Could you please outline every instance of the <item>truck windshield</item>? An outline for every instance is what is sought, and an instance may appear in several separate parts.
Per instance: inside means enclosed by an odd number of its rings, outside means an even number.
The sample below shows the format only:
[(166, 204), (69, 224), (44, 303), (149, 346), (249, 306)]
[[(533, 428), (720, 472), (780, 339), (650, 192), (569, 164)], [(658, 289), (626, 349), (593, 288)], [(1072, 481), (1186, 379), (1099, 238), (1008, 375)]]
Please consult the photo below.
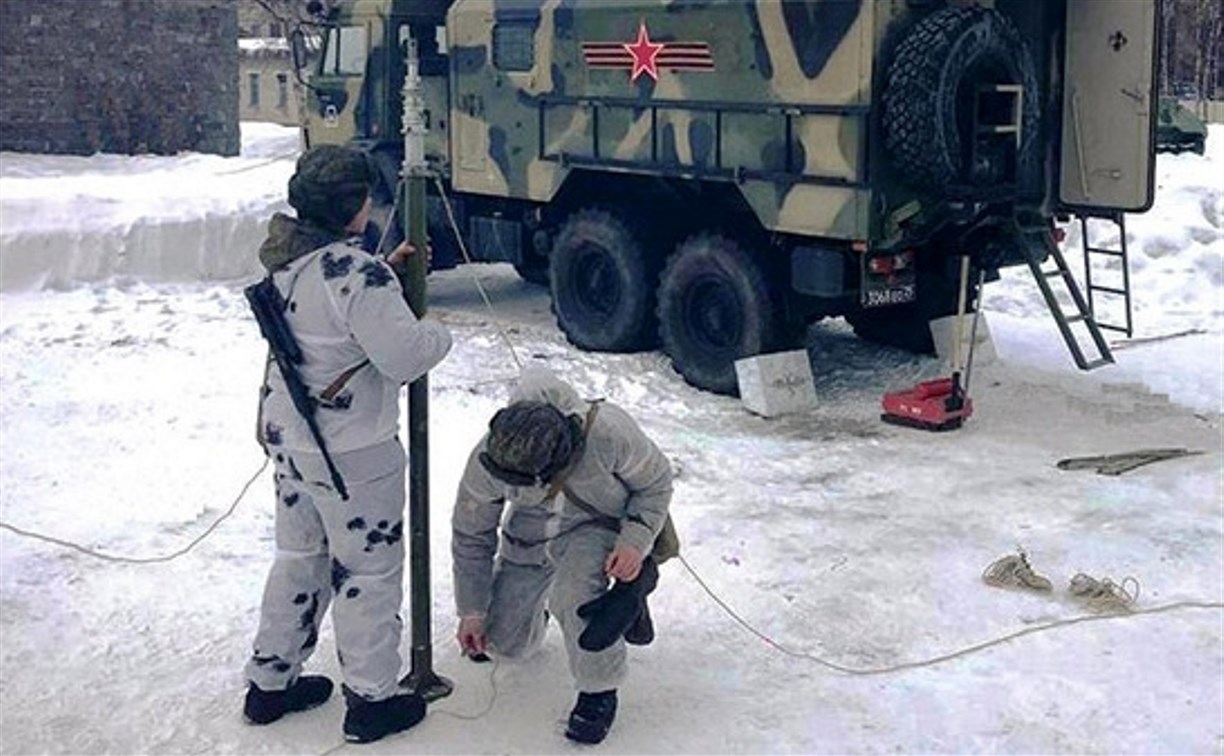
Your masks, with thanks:
[(347, 26), (345, 27), (334, 27), (328, 30), (326, 38), (321, 73), (325, 75), (359, 75), (364, 73), (368, 49), (367, 32), (365, 26)]

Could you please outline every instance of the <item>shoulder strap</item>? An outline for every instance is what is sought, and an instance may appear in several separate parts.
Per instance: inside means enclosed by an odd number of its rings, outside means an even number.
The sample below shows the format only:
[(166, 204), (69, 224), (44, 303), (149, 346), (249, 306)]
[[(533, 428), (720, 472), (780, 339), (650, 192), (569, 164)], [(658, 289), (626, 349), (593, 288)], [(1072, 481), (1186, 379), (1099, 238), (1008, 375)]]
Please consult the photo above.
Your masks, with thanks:
[[(356, 373), (371, 362), (368, 358), (345, 370), (319, 394), (322, 401), (331, 402)], [(290, 265), (300, 262), (299, 267), (294, 271), (289, 283), (288, 291), (283, 297), (286, 308), (296, 286), (298, 279), (309, 264), (310, 259), (318, 256), (336, 242), (331, 242), (308, 253), (297, 260), (292, 261)], [(267, 277), (271, 280), (272, 274)]]
[[(602, 512), (575, 493), (567, 483), (568, 474), (577, 464), (579, 460), (577, 459), (550, 485), (549, 496), (553, 497), (559, 492), (563, 491), (567, 499), (577, 507), (592, 517), (597, 524), (608, 529), (619, 532), (621, 528), (620, 519)], [(592, 402), (587, 414), (584, 429), (584, 440), (588, 439), (602, 399)]]
[(589, 515), (601, 526), (613, 531), (620, 532), (621, 528), (621, 520), (618, 518), (600, 511), (577, 495), (568, 485), (563, 485), (562, 488), (568, 501), (569, 501)]
[(321, 392), (320, 398), (326, 401), (331, 401), (356, 373), (371, 362), (368, 358), (347, 369), (335, 380)]
[(591, 401), (585, 420), (583, 431), (584, 444), (582, 453), (568, 464), (556, 477), (551, 484), (546, 495), (546, 501), (554, 498), (565, 487), (565, 483), (569, 473), (579, 462), (586, 449), (585, 441), (589, 439), (590, 433), (600, 405), (603, 399)]

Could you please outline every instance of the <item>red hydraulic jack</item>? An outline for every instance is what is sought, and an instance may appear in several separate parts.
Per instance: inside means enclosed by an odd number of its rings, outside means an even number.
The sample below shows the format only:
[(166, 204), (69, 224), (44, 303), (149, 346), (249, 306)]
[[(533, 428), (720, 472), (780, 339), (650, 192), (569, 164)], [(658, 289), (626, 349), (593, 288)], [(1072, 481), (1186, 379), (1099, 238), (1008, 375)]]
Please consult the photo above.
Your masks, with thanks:
[[(957, 316), (955, 327), (951, 376), (920, 383), (910, 389), (886, 394), (882, 399), (883, 413), (880, 418), (888, 423), (937, 432), (958, 429), (973, 414), (973, 404), (967, 393), (972, 362), (973, 349), (980, 310), (980, 293), (985, 275), (983, 271), (978, 280), (978, 303), (975, 309), (967, 359), (961, 362), (963, 328), (966, 306), (970, 261), (967, 255), (961, 261)], [(962, 384), (962, 370), (965, 378)]]

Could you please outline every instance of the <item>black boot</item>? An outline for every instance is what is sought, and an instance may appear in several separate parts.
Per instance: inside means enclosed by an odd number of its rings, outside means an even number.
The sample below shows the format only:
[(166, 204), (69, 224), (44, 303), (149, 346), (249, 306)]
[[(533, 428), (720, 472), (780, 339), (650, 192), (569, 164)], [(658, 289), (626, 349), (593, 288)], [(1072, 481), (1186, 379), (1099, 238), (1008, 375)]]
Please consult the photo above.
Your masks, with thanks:
[(606, 736), (615, 718), (617, 707), (617, 693), (614, 689), (597, 693), (579, 693), (577, 702), (570, 714), (565, 735), (569, 739), (580, 743), (595, 744), (602, 742)]
[(647, 595), (656, 587), (658, 579), (658, 569), (653, 560), (648, 557), (643, 563), (639, 576), (633, 582), (618, 582), (602, 595), (584, 604), (577, 609), (577, 616), (587, 620), (587, 626), (579, 637), (578, 644), (583, 650), (597, 652), (608, 648), (631, 629), (642, 614)]
[(333, 682), (325, 676), (301, 676), (283, 691), (264, 691), (253, 683), (249, 684), (244, 705), (244, 716), (249, 723), (257, 725), (267, 725), (278, 720), (287, 714), (316, 707), (328, 700), (333, 689)]
[(342, 726), (346, 741), (354, 743), (370, 743), (411, 728), (420, 722), (425, 716), (426, 706), (424, 699), (417, 693), (406, 692), (381, 701), (369, 701), (355, 694), (345, 686), (344, 691), (348, 709)]

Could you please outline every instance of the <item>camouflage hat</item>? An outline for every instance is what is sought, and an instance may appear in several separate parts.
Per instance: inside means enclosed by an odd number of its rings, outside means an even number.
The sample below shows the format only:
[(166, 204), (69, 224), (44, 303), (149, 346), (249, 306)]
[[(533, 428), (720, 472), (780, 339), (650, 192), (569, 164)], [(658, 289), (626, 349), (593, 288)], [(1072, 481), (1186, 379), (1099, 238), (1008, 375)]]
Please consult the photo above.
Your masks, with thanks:
[(537, 401), (519, 401), (497, 412), (491, 420), (486, 450), (479, 455), (481, 463), (489, 472), (502, 481), (519, 486), (533, 485), (537, 482), (550, 482), (554, 475), (566, 466), (583, 445), (583, 436), (580, 422), (576, 416), (567, 416), (550, 404)]
[(300, 157), (288, 185), (288, 201), (302, 219), (309, 220), (329, 229), (343, 229), (360, 211), (374, 183), (375, 173), (365, 153), (357, 149), (334, 145), (322, 145), (309, 150)]

